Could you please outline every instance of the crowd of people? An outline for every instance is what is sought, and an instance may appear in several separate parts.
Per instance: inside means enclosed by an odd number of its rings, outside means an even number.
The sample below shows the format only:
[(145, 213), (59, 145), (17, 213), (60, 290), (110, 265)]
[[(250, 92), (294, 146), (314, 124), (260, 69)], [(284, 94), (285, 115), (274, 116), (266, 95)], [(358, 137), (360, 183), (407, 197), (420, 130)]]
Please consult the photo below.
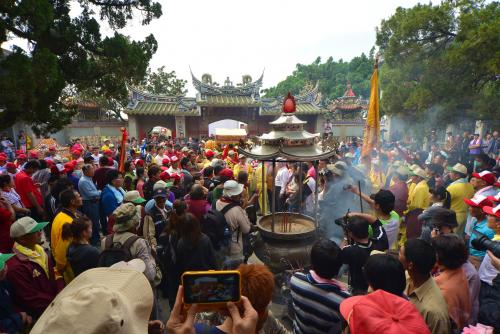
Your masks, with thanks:
[[(434, 132), (426, 137), (425, 149), (417, 150), (403, 143), (385, 143), (369, 155), (361, 156), (362, 146), (357, 140), (341, 142), (333, 159), (292, 164), (279, 159), (275, 164), (251, 160), (238, 152), (236, 145), (217, 146), (214, 140), (179, 139), (151, 137), (139, 142), (133, 138), (126, 143), (126, 162), (119, 167), (121, 146), (106, 140), (102, 146), (88, 147), (76, 140), (70, 147), (70, 157), (60, 157), (55, 149), (0, 152), (0, 332), (63, 333), (81, 323), (80, 333), (110, 333), (122, 328), (125, 333), (255, 333), (339, 333), (345, 330), (355, 333), (459, 333), (463, 331), (500, 330), (500, 258), (494, 247), (500, 247), (500, 218), (499, 139), (496, 131), (485, 141), (466, 133), (460, 139), (448, 132), (444, 143), (439, 144)], [(251, 263), (252, 244), (250, 235), (254, 232), (257, 215), (267, 215), (273, 207), (278, 211), (298, 212), (316, 218), (319, 226), (318, 240), (311, 246), (310, 265), (294, 273), (290, 281), (292, 328), (287, 328), (268, 309), (276, 290), (274, 274), (264, 265)], [(229, 303), (223, 314), (201, 312), (195, 305), (186, 310), (182, 302), (181, 276), (185, 271), (236, 269), (242, 276), (242, 304)], [(160, 295), (167, 299), (171, 312), (167, 323), (161, 317)]]

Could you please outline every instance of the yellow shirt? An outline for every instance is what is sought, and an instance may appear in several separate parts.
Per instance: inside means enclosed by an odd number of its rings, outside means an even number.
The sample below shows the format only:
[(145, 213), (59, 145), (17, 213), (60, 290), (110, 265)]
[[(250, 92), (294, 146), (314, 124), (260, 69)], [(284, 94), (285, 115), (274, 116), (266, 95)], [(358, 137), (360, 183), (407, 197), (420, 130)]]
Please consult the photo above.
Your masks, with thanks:
[(416, 185), (408, 199), (408, 211), (419, 208), (426, 209), (430, 204), (430, 197), (429, 188), (427, 184), (426, 180), (422, 180)]
[(103, 145), (101, 148), (102, 153), (103, 152), (110, 149), (111, 148), (107, 145)]
[(72, 217), (63, 211), (60, 211), (54, 218), (51, 229), (51, 248), (54, 259), (56, 263), (56, 268), (57, 272), (61, 275), (65, 274), (67, 262), (67, 258), (66, 256), (67, 252), (71, 239), (65, 240), (62, 239), (62, 229), (63, 225), (74, 222)]
[(255, 172), (255, 187), (259, 192), (259, 204), (262, 214), (268, 214), (267, 195), (267, 169), (268, 168), (264, 167), (264, 183), (263, 185), (262, 178), (262, 164), (261, 162)]
[(460, 179), (449, 185), (447, 189), (451, 196), (451, 205), (450, 209), (455, 211), (457, 219), (458, 225), (459, 223), (458, 231), (461, 231), (461, 229), (466, 222), (468, 207), (464, 200), (465, 198), (469, 199), (473, 197), (474, 193), (474, 189), (472, 185), (465, 179)]
[(252, 182), (253, 173), (253, 169), (251, 165), (249, 164), (245, 164), (247, 165), (243, 166), (239, 164), (235, 164), (233, 168), (233, 173), (235, 178), (237, 178), (239, 172), (243, 170), (246, 170), (248, 174), (248, 184), (251, 184)]

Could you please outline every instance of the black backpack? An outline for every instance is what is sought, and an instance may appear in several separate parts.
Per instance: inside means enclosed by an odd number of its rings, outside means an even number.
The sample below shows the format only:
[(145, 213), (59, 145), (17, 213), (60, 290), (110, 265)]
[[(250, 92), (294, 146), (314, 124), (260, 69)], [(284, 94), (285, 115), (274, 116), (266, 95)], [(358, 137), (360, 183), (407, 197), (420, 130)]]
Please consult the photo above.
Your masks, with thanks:
[(123, 244), (119, 242), (113, 242), (114, 235), (108, 235), (105, 239), (105, 244), (104, 249), (101, 253), (99, 257), (98, 263), (98, 267), (109, 267), (114, 264), (123, 261), (127, 262), (133, 259), (131, 252), (131, 247), (140, 237), (136, 235), (129, 237)]
[(202, 232), (207, 235), (210, 239), (213, 246), (216, 251), (220, 250), (221, 246), (227, 244), (227, 237), (225, 234), (226, 227), (229, 231), (229, 238), (231, 237), (232, 231), (225, 218), (225, 214), (232, 208), (237, 206), (239, 204), (233, 203), (229, 203), (220, 211), (215, 209), (211, 209), (203, 216), (202, 227)]

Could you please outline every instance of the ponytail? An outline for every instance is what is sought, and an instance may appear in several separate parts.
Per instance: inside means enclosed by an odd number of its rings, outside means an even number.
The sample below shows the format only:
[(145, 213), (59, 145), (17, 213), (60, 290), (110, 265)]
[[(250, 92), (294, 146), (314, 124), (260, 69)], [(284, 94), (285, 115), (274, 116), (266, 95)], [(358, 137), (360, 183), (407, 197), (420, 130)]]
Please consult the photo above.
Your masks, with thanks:
[(70, 239), (77, 240), (81, 240), (83, 232), (92, 224), (89, 218), (85, 216), (76, 218), (72, 223), (67, 223), (62, 226), (62, 239), (66, 241)]
[(451, 195), (447, 189), (444, 193), (443, 206), (444, 208), (449, 209), (450, 209), (451, 205)]

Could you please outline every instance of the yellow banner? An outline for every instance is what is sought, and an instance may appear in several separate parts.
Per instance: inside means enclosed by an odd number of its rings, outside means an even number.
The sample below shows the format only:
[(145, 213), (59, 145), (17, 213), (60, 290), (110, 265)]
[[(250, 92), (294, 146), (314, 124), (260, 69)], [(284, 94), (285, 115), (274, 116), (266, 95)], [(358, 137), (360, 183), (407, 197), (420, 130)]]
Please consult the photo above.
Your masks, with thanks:
[(378, 148), (380, 139), (380, 121), (379, 100), (378, 77), (378, 67), (376, 64), (371, 78), (371, 86), (369, 106), (366, 122), (365, 129), (362, 151), (362, 157), (370, 154), (374, 148)]

